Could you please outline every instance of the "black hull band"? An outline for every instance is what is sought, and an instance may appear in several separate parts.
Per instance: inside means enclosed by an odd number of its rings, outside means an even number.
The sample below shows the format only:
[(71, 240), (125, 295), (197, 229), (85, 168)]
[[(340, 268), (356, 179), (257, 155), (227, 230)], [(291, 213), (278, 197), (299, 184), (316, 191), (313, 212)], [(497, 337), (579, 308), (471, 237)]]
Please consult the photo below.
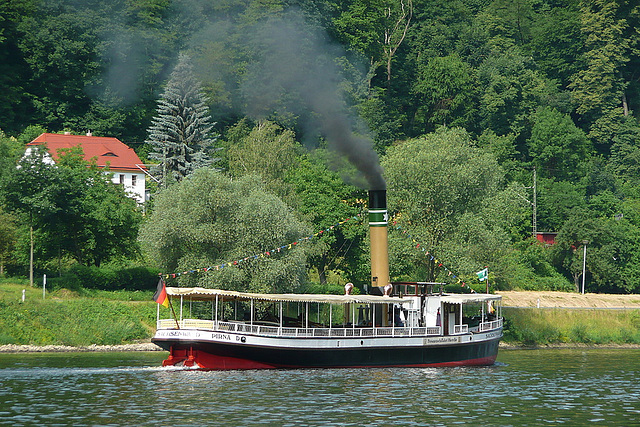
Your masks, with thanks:
[(431, 345), (407, 347), (343, 348), (317, 349), (271, 347), (177, 340), (152, 340), (158, 345), (171, 352), (169, 358), (165, 363), (170, 365), (189, 360), (204, 369), (245, 369), (268, 368), (327, 368), (350, 367), (413, 367), (446, 366), (489, 365), (494, 364), (498, 352), (499, 338), (480, 342), (446, 345)]

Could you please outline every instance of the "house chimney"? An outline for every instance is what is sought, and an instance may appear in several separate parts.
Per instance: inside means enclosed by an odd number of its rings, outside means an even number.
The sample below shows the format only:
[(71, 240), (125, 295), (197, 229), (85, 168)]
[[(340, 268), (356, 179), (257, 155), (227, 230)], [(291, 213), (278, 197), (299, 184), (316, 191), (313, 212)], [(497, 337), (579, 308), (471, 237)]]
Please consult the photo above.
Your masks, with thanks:
[(87, 131), (86, 136), (90, 137), (91, 135), (92, 137), (92, 133), (89, 129), (89, 131)]
[(71, 132), (67, 131), (66, 132), (65, 130), (64, 135), (71, 135)]
[(370, 235), (371, 257), (371, 282), (372, 286), (382, 288), (389, 284), (388, 237), (387, 230), (388, 216), (386, 202), (386, 190), (369, 190), (369, 219)]

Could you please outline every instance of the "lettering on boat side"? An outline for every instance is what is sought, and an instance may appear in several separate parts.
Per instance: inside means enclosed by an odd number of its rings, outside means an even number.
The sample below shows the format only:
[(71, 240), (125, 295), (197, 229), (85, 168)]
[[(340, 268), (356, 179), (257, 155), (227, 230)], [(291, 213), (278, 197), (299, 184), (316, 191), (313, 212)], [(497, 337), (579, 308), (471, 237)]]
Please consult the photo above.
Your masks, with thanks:
[(460, 342), (460, 337), (442, 337), (438, 338), (424, 338), (423, 340), (424, 344), (445, 343), (456, 343)]
[(200, 331), (178, 330), (160, 330), (162, 331), (157, 331), (156, 336), (159, 338), (166, 338), (171, 337), (176, 338), (199, 339), (199, 338), (206, 339), (221, 340), (228, 341), (232, 341), (231, 335), (222, 333), (208, 333)]
[(157, 331), (157, 337), (180, 337), (195, 338), (199, 338), (201, 335), (199, 331), (193, 331), (173, 330), (165, 330), (161, 331)]
[(231, 338), (229, 334), (217, 333), (212, 333), (211, 336), (212, 339), (222, 340), (231, 341)]
[(241, 341), (239, 342), (245, 343), (246, 341), (246, 337), (244, 336), (236, 336), (236, 341)]

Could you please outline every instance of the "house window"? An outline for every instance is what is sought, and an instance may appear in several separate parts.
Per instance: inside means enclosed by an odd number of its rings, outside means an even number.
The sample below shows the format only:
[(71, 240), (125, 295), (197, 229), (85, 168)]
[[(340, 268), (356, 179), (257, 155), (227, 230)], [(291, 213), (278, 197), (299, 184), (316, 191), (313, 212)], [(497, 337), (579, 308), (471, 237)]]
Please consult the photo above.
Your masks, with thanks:
[(125, 180), (125, 176), (124, 174), (120, 174), (119, 176), (119, 180), (120, 184), (124, 185)]
[(132, 187), (135, 187), (136, 185), (137, 177), (136, 175), (132, 175), (131, 179), (131, 183)]

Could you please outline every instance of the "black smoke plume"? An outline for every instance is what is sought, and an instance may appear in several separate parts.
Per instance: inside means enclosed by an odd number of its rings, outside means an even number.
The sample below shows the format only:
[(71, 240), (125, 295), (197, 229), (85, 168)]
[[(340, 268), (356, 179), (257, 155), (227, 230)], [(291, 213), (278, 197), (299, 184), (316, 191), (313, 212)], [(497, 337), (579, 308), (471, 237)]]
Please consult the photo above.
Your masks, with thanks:
[(278, 19), (272, 19), (256, 27), (251, 42), (258, 55), (255, 63), (250, 66), (242, 84), (242, 91), (249, 115), (255, 118), (262, 118), (275, 114), (280, 117), (294, 117), (304, 129), (307, 140), (319, 136), (325, 138), (329, 148), (345, 156), (366, 179), (369, 189), (386, 189), (378, 156), (373, 147), (373, 142), (362, 122), (350, 114), (342, 89), (345, 84), (338, 63), (339, 59), (345, 57), (345, 53), (338, 45), (330, 43), (322, 29), (307, 24), (299, 11), (291, 10)]

